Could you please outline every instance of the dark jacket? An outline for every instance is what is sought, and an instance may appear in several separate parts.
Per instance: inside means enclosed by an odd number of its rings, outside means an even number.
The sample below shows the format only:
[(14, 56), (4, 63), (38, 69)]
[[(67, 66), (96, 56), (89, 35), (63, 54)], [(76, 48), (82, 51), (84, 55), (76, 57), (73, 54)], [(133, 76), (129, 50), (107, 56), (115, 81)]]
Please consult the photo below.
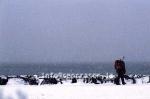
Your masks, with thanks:
[(125, 66), (125, 62), (122, 60), (116, 60), (114, 65), (115, 69), (118, 74), (125, 74), (126, 72)]

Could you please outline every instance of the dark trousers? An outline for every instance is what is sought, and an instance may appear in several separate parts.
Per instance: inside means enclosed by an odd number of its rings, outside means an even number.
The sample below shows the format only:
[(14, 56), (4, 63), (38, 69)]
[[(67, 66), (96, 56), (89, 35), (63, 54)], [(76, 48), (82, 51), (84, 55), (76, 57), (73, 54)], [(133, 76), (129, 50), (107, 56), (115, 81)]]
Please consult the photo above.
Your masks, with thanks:
[(120, 73), (118, 73), (118, 80), (119, 82), (121, 78), (122, 84), (125, 84), (124, 78), (125, 78), (124, 74)]

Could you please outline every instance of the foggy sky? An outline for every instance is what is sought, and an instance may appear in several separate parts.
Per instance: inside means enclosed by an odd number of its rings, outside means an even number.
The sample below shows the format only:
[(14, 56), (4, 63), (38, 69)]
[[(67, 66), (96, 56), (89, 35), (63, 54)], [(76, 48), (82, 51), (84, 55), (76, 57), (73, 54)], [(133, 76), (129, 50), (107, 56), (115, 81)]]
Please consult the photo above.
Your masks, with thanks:
[(111, 61), (124, 55), (128, 61), (150, 61), (150, 21), (150, 0), (0, 0), (0, 62), (90, 62)]

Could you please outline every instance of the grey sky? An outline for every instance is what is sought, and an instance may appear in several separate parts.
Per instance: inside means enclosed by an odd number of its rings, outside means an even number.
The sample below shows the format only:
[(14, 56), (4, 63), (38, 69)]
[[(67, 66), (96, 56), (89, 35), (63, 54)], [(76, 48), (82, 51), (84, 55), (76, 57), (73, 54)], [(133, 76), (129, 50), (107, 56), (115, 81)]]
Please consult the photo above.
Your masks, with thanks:
[(116, 58), (120, 57), (124, 55), (128, 61), (149, 61), (150, 59), (150, 19), (150, 0), (0, 0), (0, 62), (91, 62), (108, 61), (112, 61)]

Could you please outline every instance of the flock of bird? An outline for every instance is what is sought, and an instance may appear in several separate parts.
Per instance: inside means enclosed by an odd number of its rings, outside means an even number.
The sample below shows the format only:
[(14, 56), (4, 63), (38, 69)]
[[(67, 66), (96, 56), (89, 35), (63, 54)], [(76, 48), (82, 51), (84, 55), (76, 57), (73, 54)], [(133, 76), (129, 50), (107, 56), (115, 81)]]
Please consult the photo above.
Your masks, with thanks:
[[(105, 75), (97, 74), (71, 74), (55, 73), (49, 73), (51, 74), (35, 75), (27, 75), (11, 76), (7, 76), (1, 75), (0, 78), (0, 85), (7, 85), (7, 83), (8, 83), (10, 79), (19, 79), (23, 80), (25, 85), (36, 85), (53, 84), (58, 84), (58, 83), (62, 84), (67, 81), (70, 81), (70, 83), (78, 83), (79, 81), (85, 83), (101, 84), (106, 83), (112, 83), (117, 84), (115, 80), (117, 77), (117, 76), (110, 74)], [(131, 81), (131, 83), (136, 84), (136, 80), (139, 79), (146, 77), (143, 75), (125, 75), (125, 79)], [(150, 76), (146, 76), (149, 77), (149, 81), (146, 83), (150, 83)]]

